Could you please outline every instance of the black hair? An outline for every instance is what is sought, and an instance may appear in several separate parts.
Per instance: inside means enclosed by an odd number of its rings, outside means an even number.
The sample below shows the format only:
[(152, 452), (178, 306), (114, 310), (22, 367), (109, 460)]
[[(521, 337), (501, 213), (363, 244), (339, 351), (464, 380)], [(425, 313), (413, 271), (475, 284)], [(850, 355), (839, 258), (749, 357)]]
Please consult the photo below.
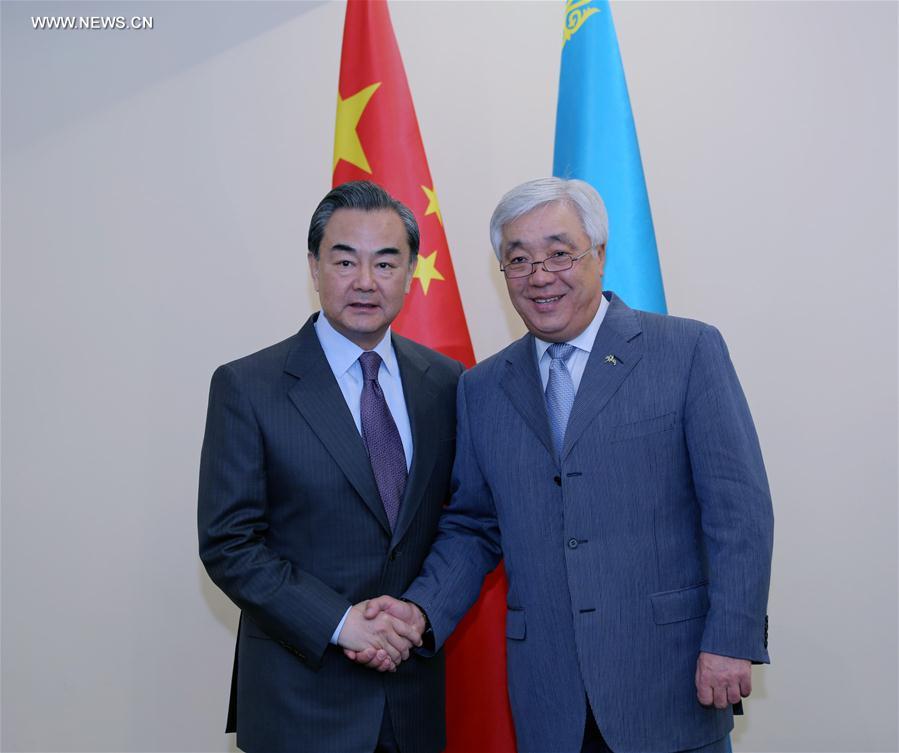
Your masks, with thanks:
[(311, 218), (308, 236), (308, 250), (317, 260), (326, 225), (335, 211), (339, 209), (353, 209), (365, 211), (391, 210), (397, 213), (404, 225), (411, 254), (410, 261), (414, 261), (418, 254), (420, 242), (420, 231), (413, 212), (404, 204), (390, 195), (380, 186), (370, 181), (364, 180), (344, 183), (331, 190), (322, 200), (315, 210)]

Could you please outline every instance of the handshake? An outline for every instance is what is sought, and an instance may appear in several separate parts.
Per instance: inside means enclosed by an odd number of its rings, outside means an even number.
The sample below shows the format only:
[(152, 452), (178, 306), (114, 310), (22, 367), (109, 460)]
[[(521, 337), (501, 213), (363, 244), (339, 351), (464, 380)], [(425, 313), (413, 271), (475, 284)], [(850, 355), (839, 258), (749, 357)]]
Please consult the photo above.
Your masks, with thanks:
[(422, 646), (422, 636), (426, 629), (426, 619), (422, 611), (414, 604), (402, 601), (389, 596), (383, 596), (355, 604), (350, 610), (338, 637), (338, 644), (349, 659), (381, 672), (395, 671), (402, 661), (408, 660), (412, 648)]

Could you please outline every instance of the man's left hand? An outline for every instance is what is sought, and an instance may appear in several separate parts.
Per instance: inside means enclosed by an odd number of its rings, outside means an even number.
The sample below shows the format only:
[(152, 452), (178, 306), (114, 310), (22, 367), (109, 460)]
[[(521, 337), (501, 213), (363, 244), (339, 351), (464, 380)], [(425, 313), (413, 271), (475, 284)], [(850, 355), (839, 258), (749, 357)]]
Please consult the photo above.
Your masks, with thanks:
[(704, 652), (700, 652), (697, 662), (696, 676), (695, 678), (699, 703), (707, 706), (713, 705), (720, 710), (740, 701), (741, 697), (748, 697), (751, 692), (751, 662), (746, 659), (740, 659)]

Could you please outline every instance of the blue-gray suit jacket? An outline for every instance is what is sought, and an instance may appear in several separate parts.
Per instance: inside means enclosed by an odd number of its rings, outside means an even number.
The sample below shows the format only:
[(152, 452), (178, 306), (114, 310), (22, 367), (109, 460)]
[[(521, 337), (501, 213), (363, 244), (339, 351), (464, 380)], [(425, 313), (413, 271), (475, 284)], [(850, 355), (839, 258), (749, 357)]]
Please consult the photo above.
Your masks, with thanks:
[(375, 748), (387, 700), (401, 750), (436, 753), (444, 746), (444, 657), (430, 660), (415, 655), (394, 673), (380, 674), (347, 660), (329, 641), (345, 610), (353, 603), (384, 593), (400, 595), (417, 574), (432, 542), (443, 506), (448, 499), (455, 433), (455, 396), (460, 364), (404, 338), (393, 335), (413, 437), (413, 460), (397, 523), (392, 532), (377, 489), (364, 443), (316, 336), (312, 317), (296, 336), (219, 368), (212, 378), (200, 473), (198, 517), (200, 554), (211, 578), (241, 609), (228, 730), (237, 732), (237, 745), (251, 753), (314, 751), (318, 753), (371, 753)]
[(608, 745), (617, 753), (659, 753), (692, 749), (722, 738), (732, 727), (732, 711), (703, 707), (697, 700), (694, 675), (700, 650), (767, 663), (766, 608), (772, 548), (773, 517), (765, 470), (749, 410), (720, 333), (712, 327), (695, 321), (635, 311), (607, 292), (611, 305), (599, 330), (577, 394), (560, 458), (553, 447), (532, 336), (528, 335), (463, 375), (457, 396), (457, 453), (453, 473), (453, 496), (421, 575), (404, 595), (427, 612), (439, 647), (476, 598), (484, 576), (504, 557), (509, 586), (506, 630), (509, 689), (519, 751), (580, 751), (588, 700)]

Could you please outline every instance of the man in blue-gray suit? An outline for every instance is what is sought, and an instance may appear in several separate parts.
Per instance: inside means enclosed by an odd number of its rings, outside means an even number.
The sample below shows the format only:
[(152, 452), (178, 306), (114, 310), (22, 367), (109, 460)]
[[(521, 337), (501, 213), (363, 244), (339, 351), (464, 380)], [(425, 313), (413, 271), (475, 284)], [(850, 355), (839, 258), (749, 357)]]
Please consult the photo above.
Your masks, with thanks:
[[(441, 519), (438, 536), (419, 576), (404, 594), (405, 603), (386, 597), (369, 603), (368, 616), (387, 612), (428, 630), (434, 647), (441, 646), (478, 595), (484, 577), (503, 557), (509, 584), (506, 631), (509, 691), (519, 751), (613, 751), (617, 753), (717, 752), (727, 750), (733, 705), (751, 692), (751, 662), (767, 662), (766, 606), (770, 572), (773, 518), (767, 481), (753, 421), (722, 337), (715, 328), (695, 321), (635, 311), (601, 285), (608, 227), (601, 197), (587, 183), (550, 178), (529, 182), (510, 191), (500, 202), (491, 220), (491, 237), (512, 302), (530, 333), (463, 375), (457, 393), (458, 428), (452, 502)], [(370, 650), (350, 656), (376, 667), (384, 657)]]
[[(241, 609), (227, 731), (236, 731), (238, 747), (252, 753), (311, 751), (318, 753), (436, 753), (444, 747), (444, 660), (409, 656), (410, 647), (420, 644), (420, 632), (386, 613), (368, 621), (362, 615), (364, 600), (379, 593), (401, 594), (416, 576), (431, 545), (448, 492), (455, 437), (455, 396), (462, 365), (389, 331), (411, 282), (419, 246), (419, 230), (412, 212), (373, 183), (362, 181), (337, 186), (314, 211), (309, 230), (309, 266), (322, 309), (289, 339), (217, 369), (212, 380), (200, 473), (198, 517), (200, 555), (211, 578)], [(389, 674), (378, 675), (346, 660), (340, 648), (361, 650), (371, 646), (383, 651)]]

